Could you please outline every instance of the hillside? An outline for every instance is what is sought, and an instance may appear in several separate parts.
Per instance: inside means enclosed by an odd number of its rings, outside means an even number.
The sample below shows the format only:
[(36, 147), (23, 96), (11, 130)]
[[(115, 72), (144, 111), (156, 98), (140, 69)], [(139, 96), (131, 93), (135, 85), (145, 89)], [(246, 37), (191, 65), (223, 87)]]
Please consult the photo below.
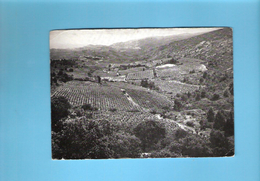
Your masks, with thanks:
[(232, 67), (233, 63), (233, 48), (232, 33), (232, 29), (228, 28), (224, 28), (219, 30), (214, 31), (200, 35), (187, 39), (174, 42), (165, 45), (158, 48), (154, 48), (151, 50), (147, 50), (145, 53), (150, 55), (151, 59), (159, 59), (164, 58), (168, 56), (172, 57), (177, 60), (184, 57), (191, 58), (195, 58), (207, 61), (209, 66), (209, 68), (213, 68), (215, 64), (218, 64), (217, 68), (221, 70), (227, 68)]
[(115, 44), (111, 46), (91, 45), (75, 49), (51, 49), (51, 92), (52, 114), (52, 148), (53, 158), (62, 159), (132, 158), (185, 157), (207, 157), (230, 156), (234, 155), (234, 111), (233, 78), (233, 51), (232, 28), (223, 28), (210, 32), (193, 36), (157, 37), (149, 38)]
[(176, 41), (184, 40), (197, 35), (185, 33), (185, 34), (176, 35), (166, 36), (160, 36), (152, 37), (136, 40), (129, 41), (125, 42), (116, 43), (111, 45), (110, 47), (120, 51), (125, 51), (129, 49), (138, 49), (147, 50), (169, 44), (170, 43)]

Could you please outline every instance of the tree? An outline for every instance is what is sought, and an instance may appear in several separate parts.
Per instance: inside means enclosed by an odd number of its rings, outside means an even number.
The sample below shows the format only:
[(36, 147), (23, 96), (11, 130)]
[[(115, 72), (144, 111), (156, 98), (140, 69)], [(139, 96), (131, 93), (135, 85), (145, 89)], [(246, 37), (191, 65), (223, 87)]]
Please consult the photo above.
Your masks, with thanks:
[(200, 94), (201, 93), (196, 93), (196, 95), (195, 100), (198, 101), (201, 99)]
[(185, 124), (190, 127), (194, 127), (196, 125), (191, 121), (189, 121)]
[(178, 139), (186, 137), (188, 134), (188, 132), (180, 128), (176, 130), (175, 134), (175, 138)]
[(229, 116), (226, 122), (224, 127), (225, 135), (226, 137), (231, 136), (235, 135), (234, 134), (234, 110), (231, 110), (229, 114)]
[(164, 138), (166, 134), (166, 130), (164, 126), (158, 122), (153, 120), (147, 120), (142, 122), (135, 127), (133, 131), (136, 136), (142, 141), (142, 147), (143, 151), (147, 151), (150, 148), (160, 140)]
[(199, 78), (201, 79), (199, 80), (201, 84), (205, 81), (204, 80), (203, 78)]
[(207, 72), (204, 72), (203, 75), (204, 80), (208, 75)]
[(212, 156), (212, 150), (210, 147), (210, 143), (206, 140), (197, 135), (190, 135), (184, 138), (179, 141), (182, 146), (182, 154), (186, 156), (193, 157), (207, 157)]
[(57, 75), (62, 76), (64, 74), (63, 69), (60, 69)]
[(91, 104), (85, 103), (87, 104), (83, 104), (81, 107), (82, 109), (86, 111), (87, 110), (92, 110), (92, 108)]
[(171, 64), (175, 64), (180, 63), (178, 61), (173, 58), (168, 62)]
[(184, 93), (181, 97), (181, 100), (185, 102), (188, 100), (188, 96), (185, 94)]
[(151, 154), (151, 158), (170, 158), (177, 157), (181, 157), (182, 155), (178, 153), (172, 152), (168, 149), (164, 149), (157, 151), (153, 151)]
[(215, 101), (219, 99), (220, 98), (219, 94), (215, 93), (214, 94), (211, 99), (213, 101)]
[(207, 92), (203, 91), (201, 93), (201, 98), (205, 98), (206, 97), (206, 93)]
[(176, 99), (175, 98), (174, 104), (174, 108), (176, 111), (180, 111), (183, 106), (182, 102), (180, 100)]
[(233, 83), (234, 82), (231, 82), (229, 86), (229, 90), (232, 96), (233, 94), (234, 96)]
[(92, 73), (90, 72), (89, 72), (86, 74), (90, 77), (92, 77)]
[(224, 115), (222, 111), (218, 111), (215, 117), (215, 118), (213, 126), (214, 129), (221, 130), (221, 132), (224, 128), (226, 121)]
[(229, 145), (227, 138), (224, 136), (224, 132), (219, 130), (215, 130), (213, 128), (210, 134), (210, 138), (211, 146), (212, 147), (214, 156), (224, 156), (228, 153), (228, 149)]
[(213, 122), (215, 119), (215, 114), (211, 106), (207, 113), (207, 118), (208, 122)]
[(135, 136), (128, 133), (118, 132), (117, 132), (108, 137), (107, 136), (102, 138), (102, 142), (106, 144), (113, 153), (112, 157), (115, 158), (135, 158), (139, 157), (140, 153), (142, 152), (141, 149), (141, 140)]
[(230, 93), (228, 89), (226, 89), (223, 94), (224, 97), (229, 97), (230, 95)]
[(52, 154), (53, 158), (59, 159), (63, 158), (68, 159), (87, 159), (85, 158), (93, 159), (116, 158), (135, 158), (140, 156), (141, 150), (141, 141), (135, 136), (128, 133), (123, 133), (118, 131), (117, 127), (107, 120), (93, 120), (86, 117), (80, 117), (68, 121), (64, 121), (64, 125), (62, 130), (58, 133), (52, 132)]
[(102, 128), (102, 122), (95, 120), (90, 120), (84, 117), (74, 119), (73, 121), (65, 121), (64, 124), (63, 130), (61, 131), (52, 138), (58, 145), (59, 149), (55, 149), (61, 152), (56, 152), (53, 149), (53, 158), (79, 159), (92, 158), (107, 158), (111, 157), (112, 153), (110, 149), (103, 143), (101, 139), (105, 133)]
[(51, 98), (51, 120), (52, 130), (54, 131), (58, 131), (60, 129), (58, 123), (59, 120), (68, 116), (69, 114), (69, 110), (71, 107), (70, 103), (68, 101), (65, 97), (59, 96), (61, 97), (55, 97)]
[(183, 80), (184, 84), (186, 82), (188, 82), (188, 78), (186, 77), (184, 77)]

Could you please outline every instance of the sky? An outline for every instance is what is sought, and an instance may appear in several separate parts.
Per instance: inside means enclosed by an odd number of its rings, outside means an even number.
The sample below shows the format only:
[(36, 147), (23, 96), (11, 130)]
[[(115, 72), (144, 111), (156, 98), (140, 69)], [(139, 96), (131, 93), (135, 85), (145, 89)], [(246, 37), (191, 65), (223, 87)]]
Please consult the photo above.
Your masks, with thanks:
[(165, 36), (185, 34), (191, 34), (204, 33), (212, 31), (219, 29), (220, 28), (164, 28), (162, 29), (101, 29), (69, 30), (55, 30), (50, 32), (50, 48), (62, 49), (69, 48), (77, 48), (89, 45), (110, 45), (115, 43), (141, 39), (156, 36)]

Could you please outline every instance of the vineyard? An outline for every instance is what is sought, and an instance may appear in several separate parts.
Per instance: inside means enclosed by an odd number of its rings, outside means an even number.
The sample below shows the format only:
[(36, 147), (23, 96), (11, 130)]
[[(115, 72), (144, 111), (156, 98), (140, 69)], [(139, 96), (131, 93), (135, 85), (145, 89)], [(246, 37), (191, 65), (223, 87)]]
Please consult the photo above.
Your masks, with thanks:
[(195, 85), (187, 84), (177, 81), (172, 80), (170, 81), (157, 80), (156, 82), (155, 80), (155, 85), (158, 86), (161, 91), (166, 91), (164, 92), (173, 93), (171, 94), (175, 95), (179, 93), (183, 93), (192, 92), (200, 88), (200, 86), (199, 85)]
[(115, 82), (117, 83), (110, 83), (115, 87), (117, 87), (125, 89), (127, 93), (131, 96), (134, 101), (141, 106), (148, 109), (162, 109), (166, 107), (171, 107), (175, 104), (165, 96), (155, 91), (146, 89), (146, 88), (139, 86), (134, 85), (127, 83), (119, 82)]
[(158, 115), (150, 114), (152, 113), (136, 112), (123, 112), (125, 111), (117, 112), (113, 112), (105, 111), (103, 112), (93, 112), (93, 118), (97, 120), (108, 120), (112, 122), (113, 122), (113, 124), (118, 126), (118, 127), (124, 131), (132, 131), (131, 129), (135, 127), (140, 123), (145, 120), (149, 120), (151, 119), (156, 120), (160, 122), (165, 124), (165, 128), (166, 128), (168, 133), (173, 133), (175, 129), (179, 127), (179, 124), (175, 121), (168, 119), (159, 118)]
[[(124, 83), (118, 83), (113, 86), (113, 83), (104, 85), (99, 85), (101, 84), (91, 82), (83, 83), (79, 81), (71, 81), (58, 88), (52, 95), (52, 97), (64, 96), (73, 106), (79, 106), (85, 104), (91, 104), (91, 106), (99, 109), (100, 110), (108, 110), (115, 109), (119, 111), (131, 111), (135, 110), (142, 111), (147, 110), (162, 109), (165, 107), (173, 107), (173, 102), (169, 101), (166, 97), (156, 92), (147, 90), (144, 88)], [(126, 92), (125, 94), (122, 90), (123, 87)]]
[(121, 70), (117, 71), (122, 75), (125, 75), (130, 73), (142, 71), (144, 70), (144, 67), (133, 67), (135, 68), (130, 68), (125, 70)]
[(142, 90), (128, 89), (126, 88), (127, 93), (131, 96), (136, 103), (145, 108), (150, 109), (162, 109), (165, 107), (172, 107), (173, 105), (174, 104), (170, 101), (164, 96), (154, 92), (150, 92)]
[(153, 70), (144, 70), (146, 71), (141, 71), (130, 73), (128, 74), (127, 79), (137, 80), (140, 79), (150, 79), (154, 78), (154, 74)]
[(68, 99), (68, 100), (73, 106), (77, 106), (85, 104), (91, 104), (92, 106), (97, 108), (101, 110), (117, 109), (118, 110), (134, 110), (139, 109), (139, 108), (131, 103), (118, 87), (113, 87), (101, 85), (95, 83), (87, 84), (80, 84), (74, 80), (75, 84), (71, 83), (66, 84), (56, 90), (52, 96), (63, 96)]
[(170, 77), (172, 78), (177, 79), (183, 76), (182, 75), (182, 74), (186, 74), (189, 72), (181, 70), (178, 66), (175, 66), (175, 67), (160, 69), (155, 69), (157, 77), (165, 78), (166, 77)]

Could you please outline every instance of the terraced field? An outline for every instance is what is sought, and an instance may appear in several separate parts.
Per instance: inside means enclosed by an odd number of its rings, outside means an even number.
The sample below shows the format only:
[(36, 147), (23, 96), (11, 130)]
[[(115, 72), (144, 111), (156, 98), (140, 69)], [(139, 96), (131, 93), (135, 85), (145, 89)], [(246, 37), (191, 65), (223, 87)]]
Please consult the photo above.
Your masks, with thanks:
[(121, 70), (117, 71), (122, 75), (125, 75), (129, 73), (137, 72), (145, 70), (144, 69), (144, 67), (136, 67), (134, 68), (130, 68), (125, 70)]
[(183, 83), (178, 81), (170, 80), (156, 80), (155, 83), (156, 87), (157, 85), (161, 91), (166, 91), (164, 92), (172, 93), (174, 95), (181, 93), (192, 92), (200, 88), (200, 86), (198, 85), (194, 85)]
[(174, 78), (177, 79), (183, 75), (181, 74), (186, 74), (189, 72), (181, 70), (178, 66), (174, 66), (176, 67), (167, 68), (159, 69), (155, 69), (157, 77), (163, 78), (170, 77), (174, 79)]
[(144, 70), (146, 71), (141, 71), (130, 73), (128, 74), (127, 79), (135, 80), (142, 79), (149, 79), (154, 78), (154, 74), (153, 70)]

